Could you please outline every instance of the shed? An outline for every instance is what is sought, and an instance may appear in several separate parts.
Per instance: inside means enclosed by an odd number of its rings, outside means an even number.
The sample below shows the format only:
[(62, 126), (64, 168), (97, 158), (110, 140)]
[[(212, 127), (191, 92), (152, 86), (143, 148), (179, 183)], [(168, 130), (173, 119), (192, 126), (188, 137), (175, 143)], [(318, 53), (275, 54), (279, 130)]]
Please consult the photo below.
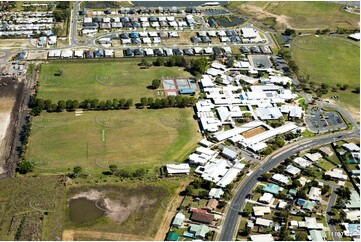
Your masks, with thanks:
[(182, 88), (179, 90), (179, 94), (187, 94), (194, 95), (195, 94), (195, 90), (192, 88)]

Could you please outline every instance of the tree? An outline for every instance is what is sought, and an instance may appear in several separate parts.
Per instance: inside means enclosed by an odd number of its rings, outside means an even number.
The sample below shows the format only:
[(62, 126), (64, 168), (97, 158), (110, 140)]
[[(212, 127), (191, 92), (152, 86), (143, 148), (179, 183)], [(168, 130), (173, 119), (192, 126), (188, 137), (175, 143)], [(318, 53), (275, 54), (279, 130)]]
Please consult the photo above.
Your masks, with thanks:
[(294, 187), (301, 187), (302, 185), (300, 181), (298, 180), (293, 180), (292, 185)]
[(234, 66), (235, 59), (233, 55), (228, 55), (227, 58), (227, 66), (230, 68)]
[(351, 92), (355, 93), (360, 94), (360, 87), (357, 87)]
[(296, 240), (299, 241), (307, 241), (308, 239), (308, 235), (307, 233), (303, 231), (300, 231), (296, 233)]
[(109, 165), (109, 170), (114, 174), (118, 169), (117, 165)]
[(158, 79), (154, 79), (152, 82), (152, 88), (155, 89), (159, 88), (161, 83), (162, 82)]
[(193, 76), (198, 77), (203, 74), (206, 70), (208, 63), (207, 59), (205, 58), (199, 58), (201, 59), (192, 60), (191, 65), (190, 71)]
[(290, 29), (288, 28), (284, 31), (284, 35), (291, 36), (295, 35), (296, 31), (294, 29)]
[(27, 161), (24, 161), (20, 162), (20, 163), (18, 167), (18, 169), (17, 169), (20, 174), (25, 174), (32, 171), (33, 169), (33, 164), (31, 162)]
[(351, 195), (351, 192), (349, 188), (347, 187), (340, 187), (337, 190), (338, 197), (339, 195), (342, 199), (346, 199), (349, 200)]
[(342, 210), (340, 210), (339, 215), (339, 217), (341, 221), (345, 221), (347, 218), (347, 214)]
[(132, 177), (141, 177), (145, 175), (146, 174), (146, 170), (144, 168), (140, 168), (138, 169), (137, 169), (134, 171), (132, 175), (134, 176)]
[(146, 107), (148, 104), (148, 99), (146, 97), (142, 97), (140, 101), (142, 107)]
[(58, 100), (58, 105), (57, 110), (61, 112), (66, 108), (66, 105), (65, 101), (61, 100), (59, 102)]
[(343, 84), (345, 85), (340, 86), (340, 90), (344, 90), (343, 91), (347, 89), (349, 86), (348, 84)]
[(331, 186), (327, 184), (325, 184), (321, 189), (321, 193), (322, 195), (327, 194), (331, 191)]
[(187, 195), (191, 195), (189, 196), (193, 195), (194, 191), (194, 186), (192, 185), (188, 185), (185, 190), (185, 194)]
[(129, 178), (130, 176), (130, 174), (127, 170), (121, 169), (117, 170), (114, 172), (114, 175), (118, 176), (116, 177), (120, 177)]
[(79, 166), (75, 166), (73, 169), (73, 173), (74, 177), (77, 177), (82, 171), (82, 167)]
[(44, 109), (47, 110), (51, 110), (52, 102), (50, 99), (48, 99), (44, 101)]
[(270, 179), (272, 175), (269, 173), (263, 173), (262, 175), (262, 179), (265, 181), (269, 180)]
[(133, 99), (127, 99), (125, 104), (124, 107), (125, 109), (129, 109), (132, 105), (133, 103)]
[(160, 57), (158, 57), (153, 63), (154, 66), (163, 66), (165, 63), (165, 59)]
[(275, 144), (279, 147), (283, 147), (285, 144), (285, 142), (283, 138), (279, 136), (277, 136), (274, 141)]

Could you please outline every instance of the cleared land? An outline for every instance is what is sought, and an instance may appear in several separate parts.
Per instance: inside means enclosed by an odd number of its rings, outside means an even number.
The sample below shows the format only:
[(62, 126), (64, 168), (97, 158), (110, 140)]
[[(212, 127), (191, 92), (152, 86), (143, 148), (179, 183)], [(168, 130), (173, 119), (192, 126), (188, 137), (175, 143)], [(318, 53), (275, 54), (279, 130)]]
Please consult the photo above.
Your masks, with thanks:
[[(179, 180), (170, 180), (164, 181), (144, 182), (140, 181), (134, 182), (122, 182), (118, 184), (96, 185), (82, 185), (69, 189), (68, 196), (70, 198), (78, 194), (95, 190), (102, 194), (103, 199), (110, 201), (114, 209), (107, 212), (107, 214), (94, 221), (81, 224), (77, 224), (71, 221), (67, 218), (65, 224), (65, 230), (63, 234), (63, 239), (73, 239), (70, 237), (84, 237), (88, 239), (106, 239), (117, 240), (121, 239), (144, 240), (151, 240), (156, 236), (158, 229), (164, 218), (164, 214), (167, 210), (169, 204), (177, 194), (177, 189), (180, 184)], [(121, 222), (114, 221), (114, 217), (124, 217)], [(108, 215), (113, 213), (113, 217)]]
[(0, 240), (4, 241), (9, 240), (60, 240), (62, 231), (62, 226), (64, 218), (64, 213), (66, 197), (66, 193), (63, 178), (58, 176), (45, 176), (40, 177), (28, 177), (6, 178), (0, 180)]
[(299, 67), (300, 75), (305, 76), (310, 75), (310, 81), (320, 84), (325, 83), (334, 88), (338, 84), (342, 85), (346, 84), (350, 86), (347, 90), (334, 92), (329, 91), (325, 97), (329, 97), (335, 95), (340, 96), (336, 103), (359, 110), (360, 106), (359, 101), (360, 99), (359, 94), (353, 93), (352, 90), (360, 86), (359, 82), (360, 78), (360, 73), (359, 69), (360, 65), (360, 47), (352, 42), (353, 43), (348, 42), (346, 38), (332, 38), (325, 36), (318, 36), (311, 35), (305, 36), (297, 37), (291, 49), (293, 58)]
[(100, 112), (84, 112), (79, 116), (75, 116), (75, 112), (53, 113), (44, 113), (33, 119), (33, 126), (29, 144), (28, 159), (36, 166), (35, 171), (43, 173), (64, 172), (77, 165), (87, 169), (90, 173), (95, 172), (99, 173), (107, 169), (109, 165), (114, 164), (124, 168), (135, 169), (140, 167), (152, 170), (156, 166), (160, 166), (166, 162), (175, 161), (181, 162), (201, 138), (197, 133), (198, 125), (192, 116), (193, 109), (185, 109), (141, 110), (133, 109), (127, 110)]
[(228, 6), (231, 10), (235, 10), (240, 13), (256, 18), (256, 19), (268, 21), (270, 18), (274, 18), (277, 22), (276, 27), (277, 29), (292, 28), (299, 30), (305, 30), (303, 31), (329, 28), (333, 29), (340, 28), (347, 28), (352, 29), (359, 28), (359, 15), (349, 13), (341, 9), (342, 5), (340, 4), (327, 2), (299, 1), (294, 1), (292, 2), (231, 2)]
[[(42, 65), (39, 80), (39, 98), (48, 99), (55, 101), (72, 99), (76, 99), (80, 101), (89, 98), (96, 98), (100, 100), (104, 100), (116, 98), (132, 98), (135, 102), (139, 102), (140, 98), (144, 96), (154, 98), (159, 97), (159, 91), (146, 89), (150, 85), (153, 79), (160, 79), (163, 77), (177, 78), (175, 77), (189, 77), (190, 74), (179, 67), (152, 67), (148, 69), (141, 69), (139, 65), (141, 59), (126, 59), (117, 61), (74, 61), (76, 62), (55, 61)], [(61, 76), (54, 76), (60, 70), (64, 71)], [(151, 59), (146, 61), (153, 61)]]

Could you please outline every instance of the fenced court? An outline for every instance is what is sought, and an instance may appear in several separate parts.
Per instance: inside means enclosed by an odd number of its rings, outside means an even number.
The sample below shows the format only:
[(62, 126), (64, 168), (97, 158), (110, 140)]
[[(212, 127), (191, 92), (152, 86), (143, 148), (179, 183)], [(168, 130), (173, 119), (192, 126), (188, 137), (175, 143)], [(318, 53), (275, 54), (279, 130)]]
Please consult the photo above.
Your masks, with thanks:
[(174, 78), (176, 79), (170, 78), (163, 78), (162, 81), (166, 96), (174, 95), (172, 96), (178, 95), (180, 89), (186, 89), (191, 88), (195, 90), (197, 89), (196, 83), (194, 79), (188, 78)]

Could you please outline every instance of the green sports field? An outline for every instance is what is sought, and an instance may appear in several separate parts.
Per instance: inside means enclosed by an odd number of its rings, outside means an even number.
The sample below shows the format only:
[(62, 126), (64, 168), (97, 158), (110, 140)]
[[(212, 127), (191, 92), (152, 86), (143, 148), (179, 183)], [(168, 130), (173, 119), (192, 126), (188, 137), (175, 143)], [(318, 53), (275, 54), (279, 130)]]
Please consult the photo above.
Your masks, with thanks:
[(325, 97), (336, 95), (340, 96), (338, 101), (341, 104), (349, 105), (355, 108), (359, 109), (359, 95), (352, 92), (353, 89), (360, 86), (359, 82), (360, 78), (360, 47), (356, 42), (348, 41), (345, 37), (333, 38), (322, 36), (309, 35), (307, 36), (298, 36), (295, 40), (291, 50), (293, 59), (294, 59), (299, 67), (299, 74), (303, 76), (310, 75), (310, 81), (321, 84), (321, 83), (325, 83), (332, 87), (336, 87), (337, 84), (346, 84), (350, 87), (344, 91), (330, 92)]
[[(141, 59), (125, 59), (116, 61), (73, 61), (69, 62), (59, 61), (55, 61), (42, 65), (39, 80), (39, 98), (50, 99), (54, 102), (61, 100), (76, 99), (80, 101), (88, 98), (95, 99), (104, 100), (116, 98), (132, 98), (134, 102), (138, 102), (142, 96), (151, 97), (161, 97), (165, 94), (162, 91), (150, 90), (146, 87), (150, 85), (153, 79), (160, 79), (163, 77), (169, 77), (173, 78), (180, 77), (189, 77), (190, 74), (179, 67), (152, 67), (148, 69), (141, 69), (139, 65)], [(63, 75), (59, 76), (54, 75), (61, 70)]]
[(103, 171), (108, 169), (109, 165), (114, 164), (121, 168), (126, 168), (132, 170), (138, 168), (143, 168), (151, 170), (156, 166), (161, 166), (164, 162), (176, 161), (181, 162), (201, 138), (197, 131), (198, 125), (193, 118), (193, 109), (185, 109), (141, 110), (135, 109), (130, 110), (85, 112), (77, 116), (74, 112), (54, 113), (43, 113), (38, 117), (34, 117), (33, 122), (32, 134), (30, 138), (28, 154), (28, 158), (35, 166), (35, 172), (46, 173), (69, 172), (68, 168), (72, 168), (78, 165), (84, 168), (87, 172), (99, 174)]

